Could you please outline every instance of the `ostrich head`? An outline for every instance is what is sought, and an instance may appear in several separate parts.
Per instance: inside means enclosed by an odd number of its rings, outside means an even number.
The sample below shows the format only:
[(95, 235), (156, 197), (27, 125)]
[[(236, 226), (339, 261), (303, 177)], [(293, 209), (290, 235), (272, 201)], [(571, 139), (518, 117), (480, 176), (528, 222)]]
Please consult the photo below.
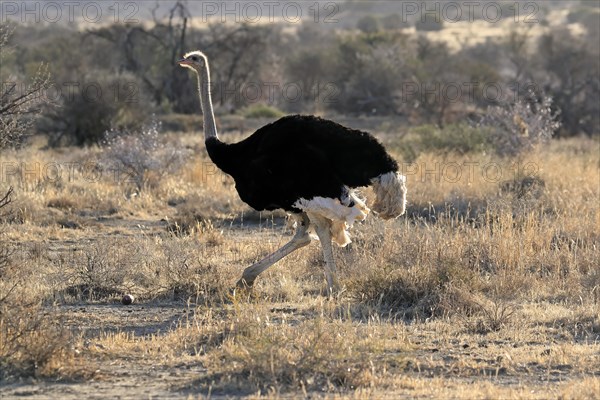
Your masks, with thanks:
[(189, 68), (195, 71), (195, 72), (199, 72), (200, 70), (208, 67), (207, 57), (200, 51), (194, 51), (192, 52), (186, 53), (182, 59), (178, 60), (178, 65)]

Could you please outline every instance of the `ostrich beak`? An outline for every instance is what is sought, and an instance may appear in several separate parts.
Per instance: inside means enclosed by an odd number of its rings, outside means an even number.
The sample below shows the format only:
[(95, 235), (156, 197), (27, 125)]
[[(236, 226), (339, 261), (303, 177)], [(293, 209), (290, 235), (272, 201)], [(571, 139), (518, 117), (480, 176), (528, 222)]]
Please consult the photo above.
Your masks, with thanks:
[(191, 64), (190, 61), (189, 61), (184, 58), (181, 59), (176, 62), (180, 65), (189, 65)]

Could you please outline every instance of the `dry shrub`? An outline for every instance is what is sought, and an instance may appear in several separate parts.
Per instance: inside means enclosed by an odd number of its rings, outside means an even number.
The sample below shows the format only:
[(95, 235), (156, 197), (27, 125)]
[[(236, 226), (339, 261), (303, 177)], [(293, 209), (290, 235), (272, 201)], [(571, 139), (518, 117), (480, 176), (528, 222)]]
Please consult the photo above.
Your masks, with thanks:
[(0, 372), (0, 380), (9, 378), (13, 376), (61, 376), (74, 362), (74, 353), (72, 347), (74, 339), (64, 327), (58, 314), (42, 307), (40, 302), (30, 302), (26, 299), (20, 298), (11, 301), (3, 301), (0, 305)]
[(476, 306), (475, 317), (465, 320), (466, 329), (471, 333), (480, 334), (485, 334), (498, 331), (503, 328), (509, 325), (513, 318), (518, 308), (515, 304), (506, 302), (501, 300), (491, 301), (486, 299), (480, 302), (476, 302)]
[(572, 322), (571, 323), (569, 331), (575, 339), (585, 338), (586, 339), (592, 339), (596, 341), (600, 340), (600, 313), (597, 311), (595, 315), (589, 316), (582, 318), (578, 321)]
[[(38, 124), (38, 130), (49, 134), (49, 145), (56, 147), (67, 145), (91, 145), (100, 143), (104, 137), (105, 132), (113, 127), (121, 127), (136, 128), (149, 118), (149, 113), (154, 107), (147, 101), (148, 97), (141, 94), (137, 97), (137, 88), (143, 89), (144, 85), (135, 74), (125, 73), (114, 74), (95, 71), (90, 74), (80, 74), (74, 71), (70, 71), (69, 79), (94, 85), (99, 93), (114, 93), (114, 96), (99, 96), (93, 99), (88, 96), (82, 91), (75, 91), (69, 95), (59, 92), (56, 101), (59, 105), (44, 112), (43, 117)], [(123, 101), (124, 97), (117, 94), (116, 90), (124, 93), (131, 89), (136, 89), (135, 101)], [(133, 96), (128, 99), (133, 100)]]
[(53, 310), (43, 307), (41, 299), (25, 287), (25, 282), (14, 262), (11, 252), (3, 252), (1, 256), (3, 265), (0, 283), (0, 381), (13, 377), (26, 376), (73, 376), (75, 369), (71, 368), (74, 364), (74, 351), (72, 347), (75, 341), (70, 332), (65, 329), (59, 314)]
[(176, 300), (191, 300), (197, 303), (209, 305), (217, 305), (225, 301), (231, 286), (227, 275), (220, 266), (218, 262), (207, 260), (200, 257), (177, 253), (173, 253), (174, 248), (167, 247), (161, 258), (164, 263), (155, 269), (160, 287), (155, 296), (170, 298)]
[(60, 274), (66, 277), (69, 284), (63, 293), (78, 299), (90, 301), (95, 300), (105, 300), (118, 295), (127, 291), (127, 283), (128, 275), (132, 272), (129, 266), (134, 257), (139, 254), (139, 250), (129, 247), (126, 251), (122, 251), (106, 242), (102, 242), (90, 246), (79, 252), (73, 252), (70, 258), (62, 260), (65, 264)]
[[(3, 84), (0, 93), (0, 149), (21, 144), (23, 137), (29, 134), (44, 105), (50, 102), (44, 92), (53, 85), (47, 65), (40, 64), (34, 76), (28, 79), (26, 92), (19, 88), (20, 84), (16, 81), (14, 76), (2, 74), (2, 80)], [(5, 62), (5, 58), (16, 50), (10, 43), (14, 29), (4, 21), (0, 28), (0, 62)]]
[[(7, 206), (12, 202), (12, 198), (11, 195), (13, 194), (14, 190), (11, 186), (5, 191), (7, 192), (2, 193), (2, 197), (0, 197), (0, 209), (1, 209)], [(0, 212), (0, 216), (4, 216), (4, 212)]]
[(46, 203), (47, 207), (60, 209), (65, 210), (71, 210), (75, 208), (76, 208), (77, 203), (71, 198), (64, 196), (58, 196), (60, 197), (56, 197), (52, 198)]
[(482, 119), (481, 125), (489, 128), (490, 140), (496, 153), (503, 156), (514, 156), (533, 149), (535, 145), (549, 141), (560, 126), (558, 119), (558, 113), (553, 110), (551, 97), (543, 95), (539, 98), (535, 93), (529, 92), (525, 98), (521, 98), (516, 102), (488, 108)]
[(503, 182), (500, 186), (501, 192), (513, 195), (516, 199), (531, 198), (539, 198), (544, 194), (545, 184), (544, 180), (535, 176), (526, 176), (522, 177), (516, 178), (513, 180)]
[(176, 205), (176, 213), (174, 217), (169, 219), (168, 230), (177, 235), (183, 235), (192, 234), (195, 232), (201, 232), (212, 228), (212, 223), (209, 218), (206, 207), (204, 207), (200, 198), (196, 195), (184, 200), (178, 201)]
[(476, 305), (468, 292), (473, 289), (463, 282), (468, 281), (472, 279), (466, 276), (470, 271), (444, 266), (436, 269), (425, 269), (418, 271), (412, 268), (408, 270), (402, 269), (394, 270), (388, 269), (372, 270), (365, 275), (347, 281), (347, 287), (350, 297), (355, 301), (373, 307), (377, 313), (397, 317), (425, 319), (434, 316), (450, 315), (457, 313), (471, 313)]
[(216, 371), (205, 380), (214, 382), (213, 389), (236, 389), (250, 392), (276, 390), (330, 391), (341, 388), (350, 389), (372, 386), (379, 382), (386, 368), (386, 361), (395, 365), (403, 362), (397, 355), (388, 357), (378, 347), (378, 342), (371, 338), (366, 328), (357, 327), (340, 321), (328, 321), (318, 317), (298, 324), (281, 324), (266, 317), (262, 317), (250, 314), (250, 316), (241, 316), (235, 320), (235, 329), (230, 332), (221, 349), (210, 354), (209, 361), (209, 370)]
[[(68, 257), (61, 260), (62, 266), (56, 273), (55, 280), (62, 282), (59, 294), (66, 302), (72, 299), (90, 301), (115, 301), (124, 293), (131, 293), (139, 300), (144, 301), (160, 298), (167, 298), (177, 300), (191, 300), (202, 303), (221, 303), (231, 284), (223, 264), (222, 250), (215, 247), (210, 238), (186, 236), (184, 237), (168, 236), (164, 239), (154, 238), (107, 239), (99, 241), (79, 250), (71, 252)], [(219, 232), (205, 234), (216, 236)]]
[(161, 123), (154, 119), (151, 124), (135, 132), (112, 130), (106, 133), (105, 150), (103, 156), (108, 171), (115, 170), (126, 176), (125, 181), (134, 185), (138, 191), (146, 187), (156, 187), (164, 176), (177, 170), (183, 165), (189, 155), (189, 151), (179, 143), (160, 136)]

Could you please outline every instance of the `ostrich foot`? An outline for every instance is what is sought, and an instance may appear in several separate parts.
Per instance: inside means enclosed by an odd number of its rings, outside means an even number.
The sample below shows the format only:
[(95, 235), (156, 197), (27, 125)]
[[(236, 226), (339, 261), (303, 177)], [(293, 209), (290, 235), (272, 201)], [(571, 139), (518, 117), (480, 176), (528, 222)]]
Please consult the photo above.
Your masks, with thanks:
[(236, 284), (236, 289), (238, 289), (251, 290), (253, 286), (254, 280), (253, 278), (247, 278), (241, 277)]
[(235, 287), (230, 290), (230, 296), (232, 299), (239, 298), (244, 298), (249, 299), (252, 293), (253, 293), (252, 289), (254, 280), (248, 280), (242, 277), (238, 281)]

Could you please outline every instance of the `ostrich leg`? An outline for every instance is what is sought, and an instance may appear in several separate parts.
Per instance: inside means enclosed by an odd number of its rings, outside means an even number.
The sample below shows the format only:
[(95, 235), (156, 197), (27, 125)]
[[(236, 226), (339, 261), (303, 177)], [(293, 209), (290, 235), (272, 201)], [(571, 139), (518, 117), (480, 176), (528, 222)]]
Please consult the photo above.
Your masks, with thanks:
[(243, 273), (242, 278), (237, 282), (236, 286), (239, 288), (248, 288), (252, 286), (257, 276), (263, 272), (276, 262), (283, 258), (294, 251), (309, 244), (311, 240), (307, 232), (308, 227), (310, 222), (307, 215), (303, 213), (299, 215), (294, 215), (297, 221), (297, 226), (295, 234), (293, 238), (281, 248), (252, 265), (246, 268)]
[(325, 264), (325, 275), (327, 282), (327, 294), (331, 297), (334, 291), (338, 289), (339, 285), (336, 276), (336, 266), (332, 248), (331, 225), (331, 221), (318, 215), (313, 214), (309, 214), (310, 221), (315, 225), (315, 229), (321, 243)]

